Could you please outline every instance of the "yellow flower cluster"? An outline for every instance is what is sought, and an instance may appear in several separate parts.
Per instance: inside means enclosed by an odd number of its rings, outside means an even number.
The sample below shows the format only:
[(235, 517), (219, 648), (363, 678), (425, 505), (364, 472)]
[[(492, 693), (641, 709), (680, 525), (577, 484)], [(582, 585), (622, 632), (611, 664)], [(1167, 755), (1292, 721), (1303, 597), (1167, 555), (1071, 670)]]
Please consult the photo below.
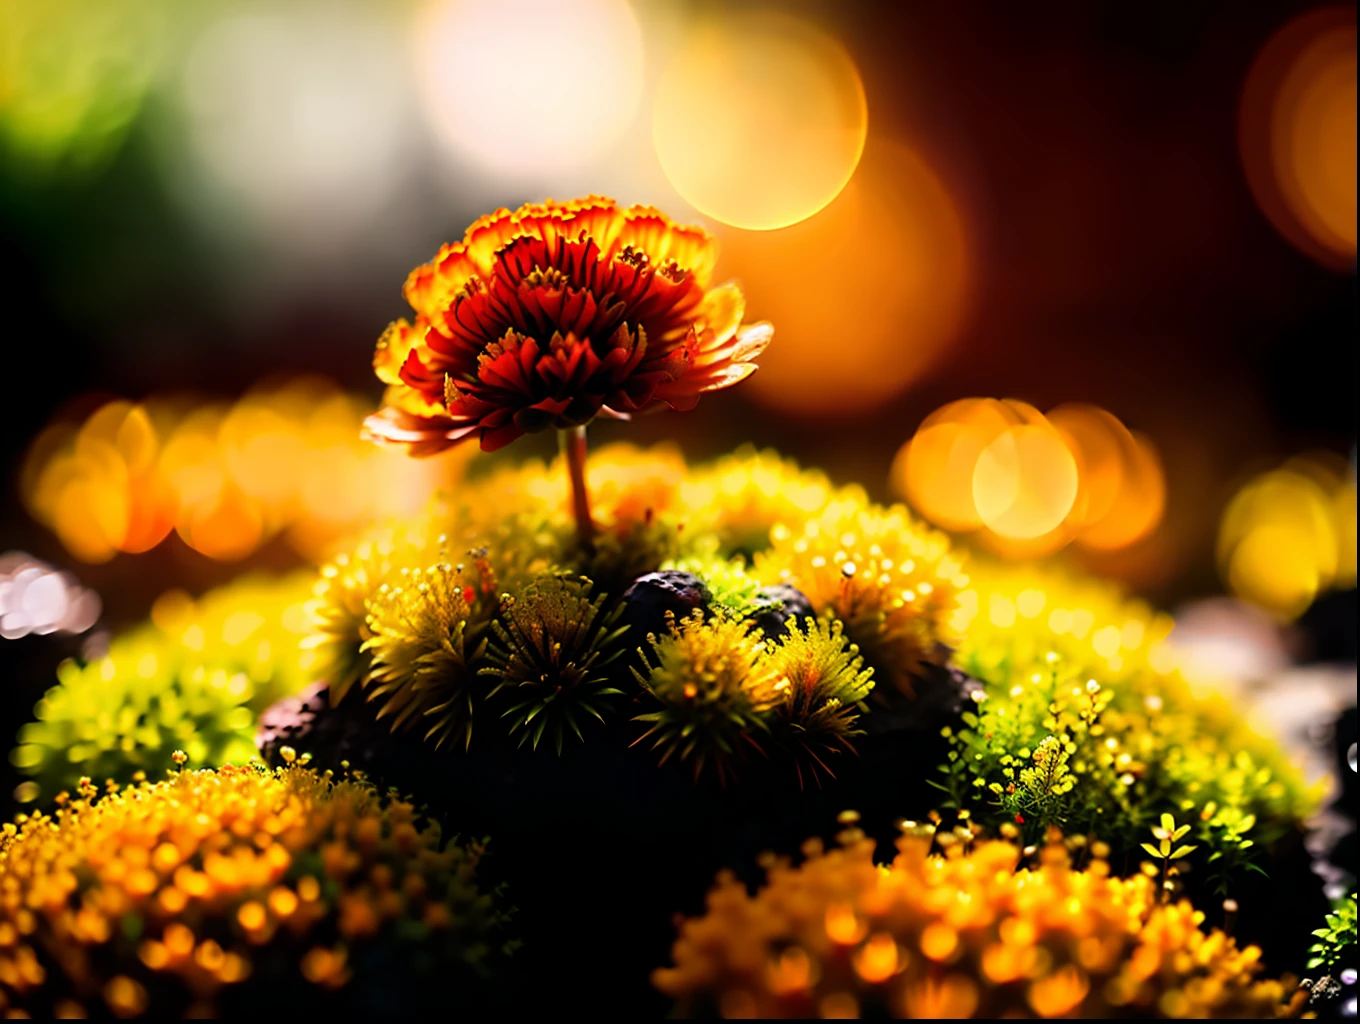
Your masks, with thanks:
[(18, 795), (25, 801), (51, 797), (61, 789), (74, 787), (81, 776), (127, 782), (136, 770), (160, 771), (169, 766), (171, 752), (182, 748), (194, 765), (244, 762), (254, 755), (255, 716), (276, 699), (299, 692), (310, 680), (311, 655), (299, 649), (311, 626), (306, 607), (313, 574), (304, 572), (281, 578), (249, 576), (196, 599), (174, 590), (156, 601), (150, 624), (114, 639), (106, 655), (90, 662), (67, 661), (58, 668), (58, 683), (36, 704), (35, 720), (23, 726), (10, 760), (32, 780), (21, 784)]
[[(98, 798), (88, 781), (52, 815), (22, 816), (0, 833), (0, 1011), (6, 1016), (209, 1016), (297, 1003), (299, 996), (319, 1006), (328, 991), (342, 996), (352, 1012), (383, 1010), (381, 1001), (403, 984), (414, 999), (415, 975), (433, 970), (443, 993), (458, 992), (447, 974), (466, 967), (472, 977), (495, 962), (503, 945), (496, 935), (503, 918), (490, 895), (478, 891), (476, 873), (481, 847), (443, 845), (437, 825), (422, 824), (410, 803), (382, 798), (365, 781), (340, 781), (298, 766), (272, 772), (256, 766), (180, 773), (161, 783), (143, 782)], [(389, 948), (401, 955), (373, 955)]]
[(591, 453), (588, 471), (593, 520), (597, 530), (593, 550), (582, 551), (574, 544), (575, 526), (565, 461), (561, 456), (549, 463), (536, 460), (497, 469), (459, 489), (443, 512), (440, 528), (469, 547), (487, 546), (500, 553), (496, 565), (513, 556), (523, 568), (539, 573), (555, 568), (585, 575), (606, 591), (617, 595), (632, 579), (688, 552), (691, 512), (683, 503), (682, 487), (687, 471), (683, 457), (675, 447), (664, 444), (644, 450), (625, 444), (612, 444)]
[(884, 508), (868, 503), (861, 491), (850, 490), (835, 497), (819, 513), (792, 524), (782, 522), (773, 527), (770, 547), (755, 556), (757, 574), (793, 584), (808, 597), (816, 611), (843, 621), (847, 636), (857, 644), (877, 675), (907, 694), (913, 693), (913, 680), (924, 662), (938, 660), (958, 588), (966, 582), (960, 562), (950, 554), (948, 537), (924, 527), (901, 506)]
[(655, 972), (654, 982), (684, 1016), (714, 1013), (730, 1018), (977, 1017), (1272, 1017), (1298, 1014), (1305, 996), (1291, 980), (1259, 980), (1259, 948), (1239, 948), (1222, 931), (1202, 931), (1204, 914), (1185, 902), (1159, 902), (1157, 884), (1144, 873), (1128, 879), (1111, 878), (1101, 845), (1071, 844), (1092, 859), (1079, 870), (1056, 831), (1042, 849), (1026, 851), (1002, 840), (977, 841), (966, 823), (936, 837), (932, 827), (906, 824), (891, 866), (874, 863), (874, 842), (852, 827), (841, 834), (841, 846), (824, 852), (818, 840), (805, 845), (806, 860), (796, 868), (780, 858), (770, 861), (766, 885), (753, 897), (731, 875), (722, 875), (709, 896), (706, 914), (681, 924), (672, 967)]
[(642, 739), (653, 738), (663, 763), (674, 755), (693, 764), (696, 778), (710, 762), (724, 779), (735, 762), (752, 750), (792, 760), (800, 785), (835, 773), (828, 763), (839, 752), (854, 752), (852, 739), (862, 733), (857, 724), (873, 685), (872, 670), (866, 669), (856, 647), (845, 640), (840, 622), (791, 622), (779, 637), (768, 637), (723, 610), (705, 620), (698, 612), (671, 625), (668, 635), (650, 638), (651, 653), (646, 673), (633, 672), (645, 690), (662, 708), (635, 717), (650, 726)]
[(841, 623), (820, 621), (803, 626), (792, 622), (770, 655), (781, 680), (775, 685), (782, 699), (776, 706), (776, 732), (783, 731), (785, 741), (792, 750), (801, 784), (805, 766), (813, 779), (819, 778), (819, 771), (835, 775), (826, 761), (839, 751), (855, 751), (851, 739), (863, 732), (857, 727), (860, 712), (867, 710), (864, 702), (873, 688), (872, 670), (864, 668), (857, 646), (844, 643)]
[(409, 722), (420, 723), (426, 738), (441, 742), (458, 733), (470, 742), (475, 663), (485, 651), (494, 591), (462, 566), (440, 563), (423, 570), (402, 569), (396, 580), (381, 585), (369, 604), (368, 628), (372, 635), (363, 647), (373, 655), (369, 698), (378, 704), (378, 718), (392, 717), (394, 730)]
[[(680, 509), (681, 493), (687, 470), (682, 454), (672, 445), (659, 445), (646, 450), (618, 442), (591, 451), (588, 469), (592, 514), (602, 532), (625, 529), (642, 521), (676, 513)], [(513, 515), (530, 511), (540, 512), (544, 522), (563, 529), (572, 525), (572, 505), (565, 460), (560, 456), (549, 461), (533, 459), (507, 465), (498, 465), (481, 475), (472, 475), (449, 500), (448, 514), (476, 529), (487, 529)], [(491, 508), (476, 496), (495, 493), (498, 499)]]
[(427, 545), (422, 531), (395, 527), (385, 527), (371, 532), (350, 550), (339, 555), (322, 569), (313, 589), (314, 599), (308, 607), (311, 618), (311, 629), (302, 646), (313, 653), (315, 675), (329, 684), (333, 700), (339, 701), (353, 685), (366, 675), (368, 660), (362, 646), (373, 636), (367, 625), (367, 602), (395, 570), (404, 557), (409, 560), (418, 559)]
[(713, 534), (722, 553), (750, 555), (769, 546), (771, 531), (781, 524), (792, 528), (824, 509), (836, 494), (856, 492), (836, 490), (822, 471), (800, 468), (769, 450), (762, 451), (746, 446), (707, 465), (695, 467), (683, 482), (679, 493), (682, 507), (692, 511), (694, 532)]

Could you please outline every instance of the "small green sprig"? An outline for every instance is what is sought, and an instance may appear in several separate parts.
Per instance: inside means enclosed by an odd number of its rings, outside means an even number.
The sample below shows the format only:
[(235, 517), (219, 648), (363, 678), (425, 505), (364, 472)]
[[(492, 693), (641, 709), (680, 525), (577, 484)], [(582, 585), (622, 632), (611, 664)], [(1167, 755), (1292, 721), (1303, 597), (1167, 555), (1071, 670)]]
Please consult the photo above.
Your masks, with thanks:
[(1214, 873), (1210, 879), (1216, 883), (1216, 891), (1223, 895), (1227, 893), (1231, 879), (1241, 872), (1250, 871), (1267, 877), (1267, 872), (1252, 860), (1258, 848), (1255, 840), (1251, 836), (1257, 825), (1257, 816), (1236, 806), (1221, 807), (1212, 799), (1200, 813), (1201, 826), (1197, 834), (1213, 851), (1207, 859)]
[(701, 578), (709, 589), (713, 602), (739, 618), (752, 614), (760, 607), (758, 598), (761, 584), (748, 570), (745, 559), (740, 555), (727, 559), (711, 554), (697, 554), (690, 557), (666, 560), (661, 566), (661, 570), (677, 570), (691, 573)]

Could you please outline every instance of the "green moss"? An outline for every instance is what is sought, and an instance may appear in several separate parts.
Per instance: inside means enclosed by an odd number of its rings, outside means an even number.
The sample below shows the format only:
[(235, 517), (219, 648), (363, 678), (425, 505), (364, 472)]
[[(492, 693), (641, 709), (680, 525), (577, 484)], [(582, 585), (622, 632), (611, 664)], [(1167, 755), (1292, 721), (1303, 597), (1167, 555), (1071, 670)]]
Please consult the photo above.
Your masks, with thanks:
[(947, 734), (952, 748), (940, 782), (954, 806), (972, 808), (982, 821), (1018, 821), (1033, 838), (1050, 825), (1091, 832), (1130, 849), (1164, 812), (1190, 822), (1204, 860), (1222, 879), (1250, 865), (1257, 848), (1301, 822), (1317, 798), (1276, 744), (1256, 734), (1222, 698), (1197, 693), (1175, 669), (1162, 642), (1172, 626), (1170, 619), (1124, 599), (1110, 586), (1034, 570), (976, 565), (955, 624), (960, 639), (955, 663), (985, 684), (985, 699)]
[(258, 713), (281, 696), (297, 692), (311, 680), (308, 656), (299, 646), (310, 625), (304, 609), (313, 580), (309, 572), (280, 579), (249, 577), (190, 602), (187, 598), (161, 602), (158, 621), (113, 639), (106, 656), (89, 662), (67, 660), (58, 669), (58, 682), (35, 706), (35, 720), (22, 727), (11, 760), (34, 784), (23, 788), (29, 799), (49, 799), (62, 789), (73, 790), (83, 776), (126, 784), (137, 771), (165, 771), (175, 750), (184, 749), (193, 765), (243, 763), (255, 755), (254, 734)]

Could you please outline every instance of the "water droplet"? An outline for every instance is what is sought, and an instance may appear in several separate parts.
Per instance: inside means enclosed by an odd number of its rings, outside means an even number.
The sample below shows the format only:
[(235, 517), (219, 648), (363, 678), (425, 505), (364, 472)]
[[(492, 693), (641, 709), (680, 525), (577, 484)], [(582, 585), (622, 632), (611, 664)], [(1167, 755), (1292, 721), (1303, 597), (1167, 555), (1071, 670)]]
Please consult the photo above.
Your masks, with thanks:
[(1357, 980), (1360, 975), (1355, 968), (1347, 968), (1342, 971), (1340, 975), (1340, 980), (1342, 984), (1348, 986), (1356, 984)]

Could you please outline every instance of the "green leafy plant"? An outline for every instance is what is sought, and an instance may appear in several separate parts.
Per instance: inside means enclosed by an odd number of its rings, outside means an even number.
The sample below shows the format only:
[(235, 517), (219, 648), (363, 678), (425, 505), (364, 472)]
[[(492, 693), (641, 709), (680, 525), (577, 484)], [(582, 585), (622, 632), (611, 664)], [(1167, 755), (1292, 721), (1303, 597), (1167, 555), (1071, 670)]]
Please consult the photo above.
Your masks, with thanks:
[(662, 570), (676, 570), (691, 573), (701, 578), (709, 589), (712, 601), (739, 618), (756, 611), (759, 607), (758, 597), (761, 583), (749, 573), (744, 558), (738, 555), (728, 559), (715, 556), (694, 555), (689, 557), (668, 560), (662, 563)]
[(85, 661), (70, 658), (57, 668), (57, 682), (35, 706), (35, 719), (21, 727), (10, 760), (28, 779), (18, 790), (21, 801), (50, 799), (63, 789), (74, 790), (82, 776), (127, 784), (138, 771), (159, 772), (169, 765), (172, 751), (183, 749), (194, 766), (244, 762), (253, 757), (256, 716), (277, 698), (299, 692), (311, 680), (310, 653), (299, 648), (309, 626), (306, 610), (311, 574), (301, 573), (285, 577), (248, 576), (194, 599), (175, 591), (158, 601), (153, 621), (116, 636), (103, 656)]
[(1335, 901), (1332, 912), (1326, 915), (1324, 927), (1313, 931), (1312, 935), (1319, 940), (1309, 948), (1310, 958), (1306, 965), (1309, 970), (1322, 968), (1329, 974), (1335, 975), (1347, 961), (1354, 961), (1356, 956), (1357, 936), (1357, 895), (1353, 893), (1348, 897)]
[(1217, 892), (1223, 894), (1227, 892), (1232, 878), (1242, 872), (1250, 872), (1269, 877), (1267, 873), (1253, 858), (1258, 848), (1257, 841), (1250, 837), (1257, 832), (1257, 816), (1237, 806), (1220, 807), (1211, 800), (1200, 813), (1201, 825), (1197, 834), (1213, 851), (1208, 858)]

